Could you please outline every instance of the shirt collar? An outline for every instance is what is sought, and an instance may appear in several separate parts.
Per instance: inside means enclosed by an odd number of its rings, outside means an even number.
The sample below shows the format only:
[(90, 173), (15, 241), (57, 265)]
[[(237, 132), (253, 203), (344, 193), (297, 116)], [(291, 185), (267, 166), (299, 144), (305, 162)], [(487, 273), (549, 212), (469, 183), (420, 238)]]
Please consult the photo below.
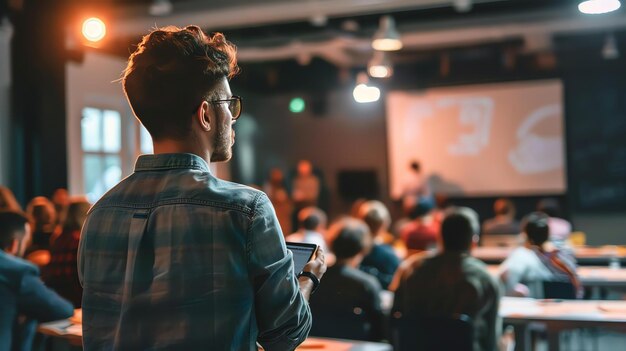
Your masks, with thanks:
[(179, 169), (195, 169), (203, 172), (210, 173), (209, 167), (205, 160), (195, 154), (185, 153), (177, 153), (175, 154), (167, 154), (145, 155), (138, 156), (135, 166), (135, 172), (160, 170)]

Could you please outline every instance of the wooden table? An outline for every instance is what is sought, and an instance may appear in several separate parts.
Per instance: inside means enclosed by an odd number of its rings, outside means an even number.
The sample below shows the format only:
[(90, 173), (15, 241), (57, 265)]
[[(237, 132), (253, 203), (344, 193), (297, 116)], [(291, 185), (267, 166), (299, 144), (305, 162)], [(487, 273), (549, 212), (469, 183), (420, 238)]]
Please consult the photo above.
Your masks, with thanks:
[[(338, 351), (392, 351), (392, 345), (384, 343), (368, 342), (352, 340), (338, 339), (315, 337), (309, 337), (296, 349), (303, 351), (309, 350)], [(74, 323), (69, 320), (61, 320), (59, 321), (50, 322), (40, 324), (38, 331), (40, 333), (63, 339), (70, 345), (75, 346), (82, 346), (82, 326), (78, 323)]]
[[(626, 247), (620, 246), (610, 246), (594, 247), (585, 246), (573, 248), (578, 265), (587, 265), (608, 266), (610, 261), (615, 258), (619, 260), (622, 266), (626, 266)], [(513, 247), (478, 247), (472, 250), (471, 255), (489, 264), (498, 264), (505, 260), (515, 248)]]
[[(589, 266), (581, 266), (576, 269), (578, 274), (584, 287), (618, 288), (626, 288), (626, 268), (618, 268), (616, 269), (607, 267)], [(487, 269), (492, 276), (497, 277), (499, 272), (499, 265), (488, 265)]]
[(531, 344), (528, 329), (529, 324), (538, 322), (545, 326), (548, 336), (548, 350), (559, 350), (559, 333), (565, 330), (584, 328), (596, 328), (611, 329), (626, 332), (626, 301), (571, 300), (539, 300), (528, 298), (503, 297), (501, 301), (499, 313), (505, 323), (515, 325), (517, 350), (530, 350)]

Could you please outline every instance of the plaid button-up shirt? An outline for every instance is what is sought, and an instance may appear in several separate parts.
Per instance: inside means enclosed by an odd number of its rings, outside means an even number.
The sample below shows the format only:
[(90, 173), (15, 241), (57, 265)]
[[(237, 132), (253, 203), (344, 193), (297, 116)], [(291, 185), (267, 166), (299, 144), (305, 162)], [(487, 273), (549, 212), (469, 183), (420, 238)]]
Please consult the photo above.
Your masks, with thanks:
[(308, 304), (301, 294), (293, 270), (291, 254), (287, 249), (272, 206), (264, 193), (244, 186), (220, 180), (212, 176), (204, 159), (191, 154), (140, 155), (135, 167), (135, 172), (102, 197), (92, 208), (84, 225), (79, 250), (79, 276), (84, 289), (83, 304), (83, 342), (85, 350), (255, 350), (257, 341), (267, 350), (292, 350), (305, 339), (311, 326), (311, 316)]

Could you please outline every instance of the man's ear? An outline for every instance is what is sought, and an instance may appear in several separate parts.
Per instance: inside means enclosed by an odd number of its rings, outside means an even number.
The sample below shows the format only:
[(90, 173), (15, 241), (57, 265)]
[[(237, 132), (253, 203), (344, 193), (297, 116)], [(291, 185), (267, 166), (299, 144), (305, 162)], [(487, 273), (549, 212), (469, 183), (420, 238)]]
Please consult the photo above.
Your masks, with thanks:
[(207, 132), (211, 130), (211, 126), (212, 110), (210, 109), (210, 105), (207, 101), (203, 101), (201, 105), (200, 105), (195, 113), (194, 117), (197, 121), (203, 130)]
[(20, 244), (19, 240), (15, 239), (13, 239), (7, 251), (10, 255), (16, 256), (18, 253), (20, 248)]

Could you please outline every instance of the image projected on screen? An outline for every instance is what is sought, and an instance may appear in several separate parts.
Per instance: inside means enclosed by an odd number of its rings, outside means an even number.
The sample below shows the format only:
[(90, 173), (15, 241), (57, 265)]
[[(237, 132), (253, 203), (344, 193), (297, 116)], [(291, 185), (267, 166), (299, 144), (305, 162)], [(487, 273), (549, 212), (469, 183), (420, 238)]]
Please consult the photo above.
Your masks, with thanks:
[(411, 162), (416, 161), (420, 163), (422, 176), (427, 182), (432, 192), (458, 196), (470, 196), (510, 194), (533, 195), (563, 193), (566, 189), (564, 162), (564, 137), (562, 91), (562, 82), (555, 80), (436, 88), (418, 92), (404, 91), (390, 92), (387, 96), (387, 125), (390, 174), (390, 190), (393, 198), (401, 198), (406, 185), (414, 175), (409, 169)]

